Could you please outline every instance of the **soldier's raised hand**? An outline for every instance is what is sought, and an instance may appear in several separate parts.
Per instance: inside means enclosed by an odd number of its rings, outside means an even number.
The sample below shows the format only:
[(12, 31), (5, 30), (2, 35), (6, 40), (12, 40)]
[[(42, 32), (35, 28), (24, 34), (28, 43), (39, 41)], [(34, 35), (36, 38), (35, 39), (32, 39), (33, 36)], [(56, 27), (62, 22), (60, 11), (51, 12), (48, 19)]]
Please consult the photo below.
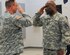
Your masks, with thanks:
[(46, 6), (44, 6), (41, 8), (40, 9), (38, 12), (38, 13), (43, 14), (44, 12), (44, 8), (45, 10)]
[(17, 9), (19, 13), (23, 14), (25, 12), (23, 8), (18, 4), (17, 5)]

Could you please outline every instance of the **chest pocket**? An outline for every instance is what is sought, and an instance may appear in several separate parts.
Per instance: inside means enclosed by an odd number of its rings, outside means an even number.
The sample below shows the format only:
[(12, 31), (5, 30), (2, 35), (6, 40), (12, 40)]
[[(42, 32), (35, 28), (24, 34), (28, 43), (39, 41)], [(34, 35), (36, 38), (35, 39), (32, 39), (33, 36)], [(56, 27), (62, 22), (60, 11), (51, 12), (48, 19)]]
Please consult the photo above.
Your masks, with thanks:
[(12, 26), (12, 18), (5, 18), (3, 24), (4, 27)]
[(43, 27), (48, 29), (51, 30), (55, 30), (56, 29), (57, 30), (59, 26), (58, 25), (58, 20), (57, 20), (53, 18), (46, 18), (48, 19), (44, 19), (44, 23)]
[(19, 28), (14, 25), (14, 20), (11, 16), (10, 18), (5, 18), (3, 24), (3, 28), (7, 28), (14, 29)]

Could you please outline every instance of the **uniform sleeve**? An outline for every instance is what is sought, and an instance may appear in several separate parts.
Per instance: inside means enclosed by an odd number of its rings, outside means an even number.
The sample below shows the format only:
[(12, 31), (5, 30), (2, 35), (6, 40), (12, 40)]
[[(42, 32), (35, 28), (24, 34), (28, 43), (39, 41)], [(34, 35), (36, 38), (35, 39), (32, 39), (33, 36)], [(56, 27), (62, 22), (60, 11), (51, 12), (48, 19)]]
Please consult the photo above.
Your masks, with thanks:
[(17, 26), (21, 28), (23, 27), (27, 27), (32, 25), (32, 24), (30, 20), (29, 21), (30, 17), (26, 16), (23, 14), (21, 15), (24, 16), (18, 19), (16, 19), (15, 24)]
[(62, 43), (66, 44), (67, 45), (69, 43), (67, 38), (69, 38), (70, 36), (70, 30), (68, 22), (68, 19), (65, 17), (61, 17), (59, 21), (59, 24), (62, 37)]
[(43, 25), (43, 21), (41, 17), (40, 19), (41, 14), (40, 13), (36, 13), (34, 17), (33, 18), (33, 25), (36, 26), (42, 26)]

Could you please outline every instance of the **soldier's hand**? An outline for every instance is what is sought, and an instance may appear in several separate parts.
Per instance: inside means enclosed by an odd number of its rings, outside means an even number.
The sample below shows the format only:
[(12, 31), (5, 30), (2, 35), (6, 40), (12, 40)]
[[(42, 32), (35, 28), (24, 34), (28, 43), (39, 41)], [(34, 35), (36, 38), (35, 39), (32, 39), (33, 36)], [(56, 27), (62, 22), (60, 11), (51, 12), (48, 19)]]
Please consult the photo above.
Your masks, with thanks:
[(19, 5), (17, 5), (17, 9), (19, 13), (23, 14), (25, 12), (23, 8)]
[(17, 16), (14, 18), (19, 19), (23, 18), (21, 17), (23, 16)]
[(43, 14), (44, 12), (44, 8), (45, 10), (46, 6), (43, 6), (38, 12), (38, 13)]
[(57, 51), (57, 55), (64, 55), (64, 51), (65, 50), (61, 49)]

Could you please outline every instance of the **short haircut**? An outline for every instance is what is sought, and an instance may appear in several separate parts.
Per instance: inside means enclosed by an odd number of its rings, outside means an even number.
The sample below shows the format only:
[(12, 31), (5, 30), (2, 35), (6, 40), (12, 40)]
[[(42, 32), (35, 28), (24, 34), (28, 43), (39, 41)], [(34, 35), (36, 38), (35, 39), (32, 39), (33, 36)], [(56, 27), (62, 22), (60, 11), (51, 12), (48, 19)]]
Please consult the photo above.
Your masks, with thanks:
[(14, 2), (14, 0), (9, 0), (5, 2), (5, 6), (6, 8), (11, 6)]

